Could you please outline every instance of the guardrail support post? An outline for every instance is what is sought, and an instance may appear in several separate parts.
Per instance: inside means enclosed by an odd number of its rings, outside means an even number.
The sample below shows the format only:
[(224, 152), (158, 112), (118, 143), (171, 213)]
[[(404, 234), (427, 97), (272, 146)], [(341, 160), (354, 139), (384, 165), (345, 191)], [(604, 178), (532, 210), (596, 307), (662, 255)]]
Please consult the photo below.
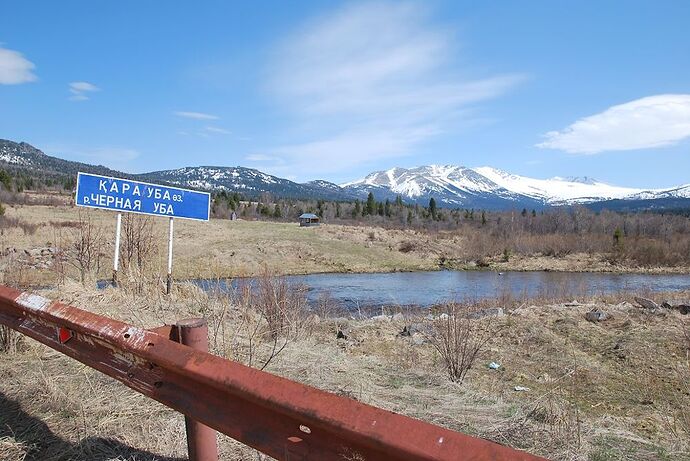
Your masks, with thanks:
[[(185, 421), (188, 445), (189, 461), (218, 461), (218, 455), (216, 431), (194, 420), (185, 415)], [(187, 319), (176, 322), (177, 330), (179, 342), (192, 348), (199, 351), (208, 352), (208, 327), (205, 319)]]

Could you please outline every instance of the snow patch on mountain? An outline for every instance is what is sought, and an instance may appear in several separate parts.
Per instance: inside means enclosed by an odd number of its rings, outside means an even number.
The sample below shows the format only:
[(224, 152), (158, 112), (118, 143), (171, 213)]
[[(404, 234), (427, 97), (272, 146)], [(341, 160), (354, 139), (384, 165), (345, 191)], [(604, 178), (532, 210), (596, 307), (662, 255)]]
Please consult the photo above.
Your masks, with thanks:
[(625, 197), (626, 200), (649, 200), (658, 199), (681, 198), (690, 198), (690, 184), (686, 184), (684, 185), (667, 189), (646, 190)]
[(341, 185), (342, 188), (368, 186), (385, 186), (395, 193), (411, 198), (416, 198), (432, 192), (444, 192), (448, 191), (478, 193), (491, 192), (499, 188), (496, 184), (492, 183), (485, 178), (468, 168), (450, 165), (429, 165), (409, 169), (401, 168), (394, 168), (384, 171), (374, 172), (362, 179)]
[(587, 177), (581, 178), (566, 178), (556, 177), (549, 179), (537, 179), (508, 173), (504, 171), (490, 167), (478, 167), (473, 170), (503, 187), (515, 193), (543, 200), (547, 203), (585, 203), (602, 200), (619, 199), (641, 192), (641, 189), (613, 186)]
[(0, 161), (15, 165), (26, 166), (32, 165), (32, 161), (28, 158), (27, 153), (29, 153), (27, 147), (35, 151), (36, 149), (23, 143), (15, 145), (6, 144), (0, 145)]

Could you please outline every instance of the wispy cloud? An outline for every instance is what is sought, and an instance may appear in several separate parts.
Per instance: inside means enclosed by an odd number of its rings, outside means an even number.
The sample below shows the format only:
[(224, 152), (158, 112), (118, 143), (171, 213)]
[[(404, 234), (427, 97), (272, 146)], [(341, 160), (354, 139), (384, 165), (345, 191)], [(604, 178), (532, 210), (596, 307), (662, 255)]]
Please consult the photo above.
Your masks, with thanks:
[(569, 153), (582, 154), (595, 154), (607, 151), (620, 151), (670, 146), (690, 137), (690, 94), (666, 94), (642, 98), (623, 104), (613, 106), (602, 112), (579, 120), (562, 130), (549, 132), (544, 135), (546, 140), (536, 145), (542, 148), (558, 149)]
[(267, 154), (275, 153), (292, 162), (295, 168), (309, 167), (311, 171), (326, 172), (334, 169), (383, 158), (405, 155), (417, 144), (468, 121), (470, 110), (477, 103), (503, 94), (519, 82), (522, 77), (517, 75), (497, 75), (474, 78), (467, 77), (470, 69), (460, 69), (457, 63), (457, 53), (452, 32), (435, 23), (424, 5), (412, 3), (351, 3), (328, 15), (308, 23), (278, 47), (271, 65), (270, 90), (288, 110), (313, 132), (329, 133), (270, 150)]
[(204, 127), (205, 132), (220, 134), (231, 134), (231, 132), (230, 131), (220, 127), (212, 126), (208, 126)]
[(194, 119), (199, 120), (218, 120), (219, 118), (218, 116), (206, 113), (199, 112), (181, 111), (175, 111), (174, 114), (179, 117)]
[(36, 76), (33, 72), (35, 66), (32, 62), (28, 60), (19, 52), (5, 48), (0, 44), (0, 84), (7, 85), (11, 85), (31, 82), (37, 80)]
[(70, 99), (73, 100), (78, 101), (89, 100), (89, 93), (91, 93), (100, 91), (100, 88), (93, 84), (88, 82), (82, 81), (78, 81), (76, 82), (71, 82), (69, 85), (69, 91), (71, 94)]
[(273, 160), (271, 164), (263, 166), (265, 170), (278, 175), (298, 174), (304, 177), (312, 177), (316, 174), (331, 174), (346, 171), (354, 166), (366, 163), (375, 159), (396, 158), (407, 155), (407, 151), (411, 146), (436, 134), (435, 128), (428, 126), (398, 128), (382, 127), (380, 129), (358, 128), (330, 137), (308, 142), (275, 148), (264, 154), (264, 161)]
[(184, 136), (190, 136), (192, 135), (204, 138), (211, 138), (215, 135), (230, 135), (233, 133), (231, 131), (224, 128), (219, 127), (215, 126), (203, 126), (205, 127), (190, 129), (192, 130), (178, 130), (177, 134)]

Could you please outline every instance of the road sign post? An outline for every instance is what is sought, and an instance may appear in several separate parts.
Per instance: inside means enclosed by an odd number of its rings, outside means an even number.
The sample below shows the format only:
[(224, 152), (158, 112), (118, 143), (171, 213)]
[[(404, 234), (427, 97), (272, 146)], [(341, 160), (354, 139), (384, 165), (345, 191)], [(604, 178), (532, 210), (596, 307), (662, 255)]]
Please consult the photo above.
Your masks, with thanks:
[(121, 214), (125, 212), (167, 217), (169, 219), (167, 275), (166, 292), (170, 293), (173, 279), (172, 275), (173, 259), (173, 228), (174, 218), (178, 218), (203, 221), (208, 221), (210, 216), (210, 193), (202, 192), (174, 187), (80, 172), (77, 177), (77, 183), (75, 203), (77, 206), (117, 211), (117, 215), (114, 256), (113, 263), (113, 284), (117, 286), (117, 280), (120, 258), (119, 252), (121, 228)]

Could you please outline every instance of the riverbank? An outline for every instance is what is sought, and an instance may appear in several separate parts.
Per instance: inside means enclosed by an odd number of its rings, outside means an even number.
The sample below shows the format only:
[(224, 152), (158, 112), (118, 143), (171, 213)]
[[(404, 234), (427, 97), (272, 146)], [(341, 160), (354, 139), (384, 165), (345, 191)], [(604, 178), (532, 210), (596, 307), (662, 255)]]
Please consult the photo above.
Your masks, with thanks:
[[(174, 274), (177, 279), (227, 278), (259, 275), (266, 271), (279, 275), (326, 273), (366, 273), (437, 270), (447, 268), (465, 270), (599, 272), (640, 273), (690, 273), (690, 267), (641, 267), (613, 261), (609, 255), (578, 253), (554, 256), (501, 253), (478, 256), (472, 242), (460, 233), (448, 231), (432, 232), (407, 229), (387, 229), (376, 227), (326, 224), (316, 228), (301, 228), (295, 223), (248, 221), (212, 220), (206, 223), (178, 219), (175, 228), (174, 253)], [(67, 206), (8, 206), (0, 240), (2, 251), (1, 265), (20, 263), (21, 269), (15, 275), (26, 286), (53, 283), (66, 274), (74, 278), (78, 269), (67, 261), (56, 266), (54, 262), (63, 252), (72, 250), (80, 221), (80, 209)], [(113, 213), (95, 210), (83, 211), (99, 236), (97, 274), (89, 274), (95, 278), (109, 278), (111, 274), (115, 218)], [(152, 219), (152, 231), (146, 261), (151, 271), (164, 275), (167, 262), (167, 220)]]
[[(494, 332), (462, 384), (450, 382), (443, 363), (430, 342), (429, 328), (442, 312), (389, 311), (372, 318), (331, 316), (324, 304), (302, 324), (304, 328), (268, 366), (267, 371), (368, 403), (558, 460), (690, 460), (690, 360), (690, 319), (671, 309), (647, 310), (635, 304), (632, 293), (564, 302), (537, 300), (500, 304), (496, 299), (465, 308), (492, 313), (483, 321)], [(8, 460), (45, 459), (61, 450), (74, 460), (128, 458), (143, 460), (178, 458), (185, 455), (183, 417), (66, 357), (28, 339), (22, 339), (15, 352), (0, 355), (0, 447)], [(191, 285), (178, 285), (171, 297), (160, 297), (157, 285), (134, 286), (98, 291), (71, 282), (42, 294), (147, 328), (186, 317), (202, 315), (209, 319), (212, 349), (216, 354), (240, 361), (247, 361), (247, 312), (241, 299), (206, 293)], [(224, 436), (220, 438), (222, 459), (248, 459), (257, 455)], [(654, 295), (657, 302), (688, 302), (690, 292)], [(609, 316), (604, 322), (590, 322), (584, 318), (594, 308)], [(253, 350), (261, 362), (268, 349)], [(492, 361), (500, 366), (495, 370), (488, 366)]]

